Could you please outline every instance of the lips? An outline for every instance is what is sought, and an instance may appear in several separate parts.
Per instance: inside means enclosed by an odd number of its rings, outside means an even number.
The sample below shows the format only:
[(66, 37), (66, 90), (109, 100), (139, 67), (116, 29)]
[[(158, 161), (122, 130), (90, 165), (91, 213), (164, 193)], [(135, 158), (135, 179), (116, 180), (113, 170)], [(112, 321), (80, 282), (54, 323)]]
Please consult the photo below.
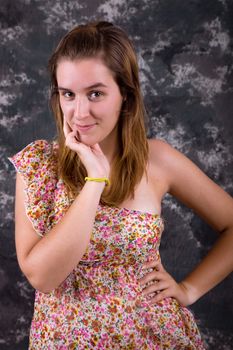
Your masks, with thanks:
[(94, 123), (95, 124), (91, 124), (81, 125), (75, 124), (75, 126), (79, 132), (86, 132), (92, 129), (96, 124)]

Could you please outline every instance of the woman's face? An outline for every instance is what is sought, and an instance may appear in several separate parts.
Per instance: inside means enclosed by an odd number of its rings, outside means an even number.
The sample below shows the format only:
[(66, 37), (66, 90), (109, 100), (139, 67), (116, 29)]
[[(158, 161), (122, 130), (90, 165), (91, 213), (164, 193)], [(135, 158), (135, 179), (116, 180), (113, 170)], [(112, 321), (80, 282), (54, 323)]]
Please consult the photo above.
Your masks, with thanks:
[(107, 144), (117, 140), (117, 127), (123, 99), (118, 86), (113, 77), (112, 73), (103, 62), (100, 58), (87, 58), (74, 60), (63, 59), (58, 63), (57, 72), (57, 81), (61, 108), (65, 119), (72, 130), (76, 131), (80, 141), (88, 145), (92, 145), (96, 143), (107, 142)]

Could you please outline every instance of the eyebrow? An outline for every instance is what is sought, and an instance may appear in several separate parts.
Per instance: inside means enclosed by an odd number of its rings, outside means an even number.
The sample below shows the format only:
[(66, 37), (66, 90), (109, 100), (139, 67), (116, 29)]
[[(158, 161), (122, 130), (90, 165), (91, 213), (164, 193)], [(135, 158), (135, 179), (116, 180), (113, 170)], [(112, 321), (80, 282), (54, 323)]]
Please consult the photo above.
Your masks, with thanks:
[[(107, 88), (107, 85), (104, 84), (100, 82), (99, 82), (97, 83), (96, 83), (86, 87), (85, 90), (89, 90), (90, 89), (102, 87)], [(57, 89), (63, 91), (71, 91), (71, 89), (59, 86), (58, 85)]]

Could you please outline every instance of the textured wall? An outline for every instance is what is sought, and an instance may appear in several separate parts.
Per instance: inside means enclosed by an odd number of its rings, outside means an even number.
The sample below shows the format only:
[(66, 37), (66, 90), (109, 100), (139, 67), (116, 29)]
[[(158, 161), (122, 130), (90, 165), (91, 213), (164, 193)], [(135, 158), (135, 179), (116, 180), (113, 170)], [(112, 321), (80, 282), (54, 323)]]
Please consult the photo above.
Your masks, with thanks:
[[(141, 81), (149, 116), (149, 136), (161, 138), (166, 140), (193, 160), (213, 179), (232, 195), (233, 143), (232, 137), (233, 125), (233, 86), (232, 82), (233, 34), (233, 1), (229, 0), (119, 0), (93, 1), (17, 0), (0, 0), (0, 23), (1, 29), (0, 52), (1, 65), (0, 70), (0, 252), (0, 349), (27, 350), (27, 335), (33, 308), (33, 291), (19, 270), (17, 264), (14, 243), (14, 170), (7, 160), (7, 156), (11, 155), (33, 140), (40, 138), (52, 138), (55, 134), (54, 122), (48, 108), (48, 80), (46, 68), (47, 60), (52, 49), (62, 35), (74, 25), (88, 20), (101, 19), (113, 21), (124, 28), (133, 40), (137, 51), (141, 70)], [(179, 279), (186, 275), (206, 253), (218, 236), (191, 211), (167, 195), (162, 206), (166, 222), (161, 251), (166, 268)], [(209, 349), (232, 349), (233, 310), (232, 275), (192, 306), (200, 328)]]

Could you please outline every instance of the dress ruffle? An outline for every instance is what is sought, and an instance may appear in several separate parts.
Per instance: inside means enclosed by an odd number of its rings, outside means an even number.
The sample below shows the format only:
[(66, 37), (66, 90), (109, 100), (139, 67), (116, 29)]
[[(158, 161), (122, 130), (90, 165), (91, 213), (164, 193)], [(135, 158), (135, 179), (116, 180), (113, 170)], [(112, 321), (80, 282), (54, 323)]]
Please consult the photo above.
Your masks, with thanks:
[(48, 220), (53, 211), (54, 203), (54, 191), (58, 182), (55, 169), (56, 169), (56, 163), (55, 158), (53, 155), (53, 149), (52, 144), (45, 140), (38, 140), (31, 143), (22, 150), (13, 156), (9, 158), (15, 167), (17, 171), (22, 177), (25, 184), (25, 205), (26, 213), (32, 224), (36, 232), (42, 237), (49, 229)]

